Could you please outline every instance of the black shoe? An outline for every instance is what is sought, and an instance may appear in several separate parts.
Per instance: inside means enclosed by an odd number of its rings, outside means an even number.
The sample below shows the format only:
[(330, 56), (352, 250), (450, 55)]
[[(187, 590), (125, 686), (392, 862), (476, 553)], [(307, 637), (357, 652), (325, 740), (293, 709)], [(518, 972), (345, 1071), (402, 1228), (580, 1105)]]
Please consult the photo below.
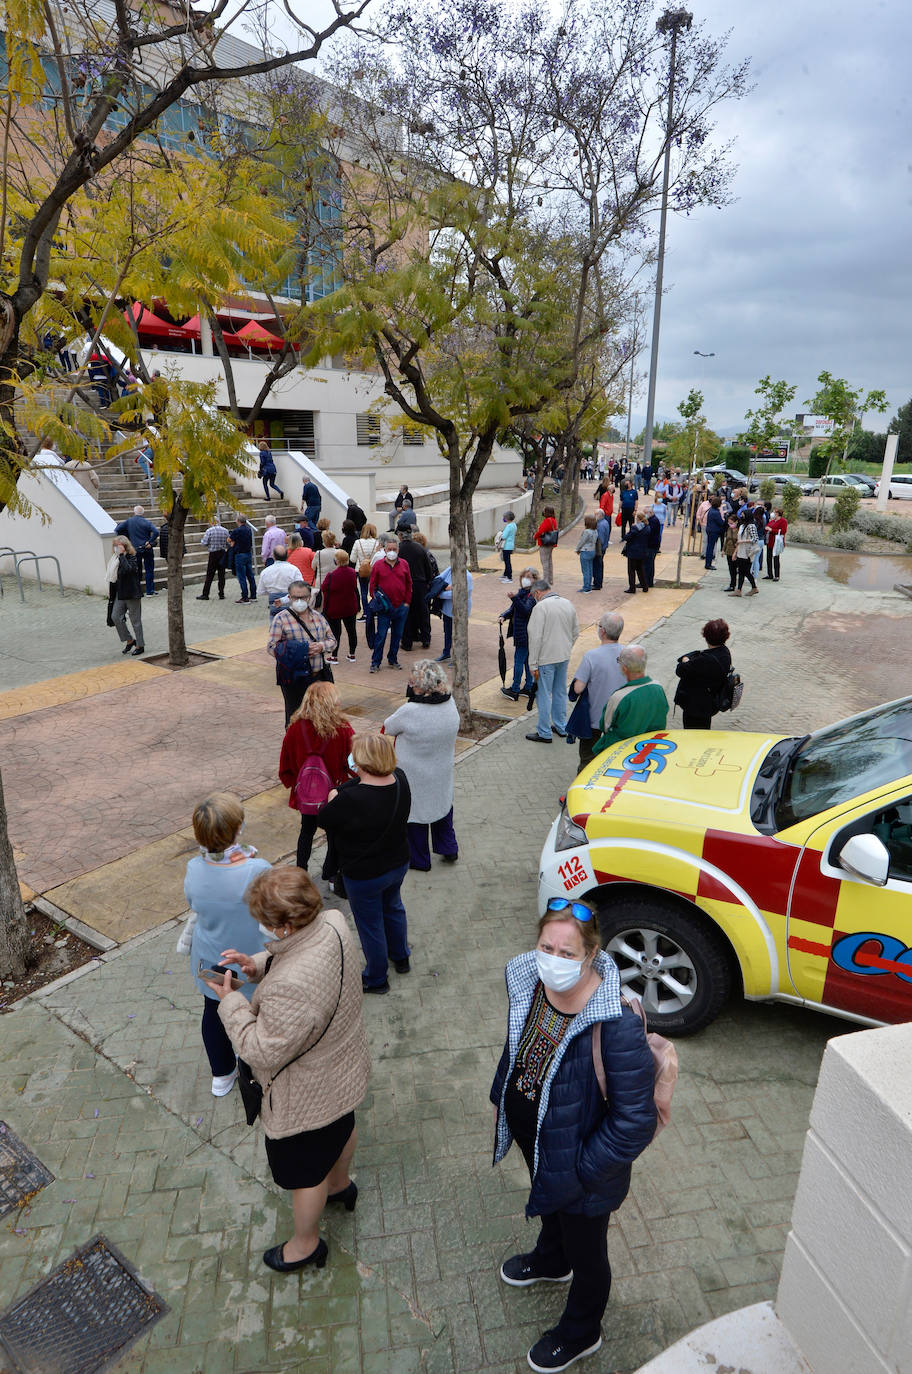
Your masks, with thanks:
[(354, 1182), (350, 1182), (348, 1186), (343, 1190), (327, 1196), (327, 1203), (344, 1205), (346, 1211), (350, 1212), (354, 1211), (358, 1195), (358, 1190), (357, 1186)]
[(317, 1246), (312, 1253), (299, 1261), (286, 1261), (283, 1257), (284, 1243), (274, 1247), (264, 1253), (263, 1260), (266, 1265), (275, 1271), (281, 1273), (294, 1272), (311, 1265), (321, 1270), (326, 1264), (328, 1256), (328, 1248), (324, 1240), (320, 1239)]
[(221, 600), (226, 598), (224, 593), (219, 593), (217, 598)]
[(538, 1342), (528, 1351), (527, 1360), (530, 1368), (540, 1374), (559, 1374), (577, 1361), (598, 1351), (603, 1343), (600, 1334), (593, 1343), (586, 1345), (579, 1342), (569, 1342), (560, 1337), (555, 1330), (544, 1333)]
[(133, 651), (132, 656), (139, 656), (143, 654), (145, 650), (143, 645), (137, 645)]
[(441, 857), (444, 863), (453, 864), (458, 862), (459, 856), (458, 854), (448, 854)]
[(136, 641), (133, 639), (129, 639), (124, 645), (121, 653), (126, 656), (135, 645)]
[(206, 595), (200, 595), (195, 598), (200, 601), (208, 601), (210, 596)]
[(567, 736), (566, 730), (561, 729), (557, 727), (552, 724), (552, 730), (554, 734), (561, 738), (565, 739)]
[(519, 689), (519, 695), (523, 695), (527, 697), (531, 695), (532, 691), (532, 687), (523, 687)]
[(625, 589), (625, 594), (635, 594), (636, 589), (628, 587), (629, 588)]
[(388, 667), (392, 669), (402, 670), (402, 665), (397, 661), (388, 661)]
[(519, 697), (519, 693), (507, 688), (504, 685), (500, 690), (503, 695), (515, 702), (518, 702)]
[(407, 974), (411, 972), (410, 959), (407, 957), (400, 960), (393, 960), (393, 964), (396, 972), (399, 974)]
[(362, 979), (362, 990), (364, 994), (376, 994), (380, 995), (389, 993), (390, 987), (388, 980), (382, 984), (378, 985), (367, 985)]
[(547, 1275), (540, 1272), (535, 1266), (531, 1254), (518, 1254), (504, 1261), (500, 1269), (500, 1275), (503, 1281), (512, 1286), (530, 1286), (539, 1282), (567, 1283), (572, 1279), (572, 1270), (562, 1275)]
[(534, 732), (525, 734), (525, 738), (530, 741), (542, 743), (551, 743), (551, 739), (540, 736), (537, 732)]

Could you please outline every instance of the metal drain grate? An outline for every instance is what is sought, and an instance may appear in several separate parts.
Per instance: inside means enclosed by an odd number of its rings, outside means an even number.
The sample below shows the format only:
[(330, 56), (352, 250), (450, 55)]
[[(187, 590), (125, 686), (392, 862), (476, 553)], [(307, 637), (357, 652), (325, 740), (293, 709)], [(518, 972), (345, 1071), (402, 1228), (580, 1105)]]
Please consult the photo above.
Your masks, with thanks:
[(54, 1180), (54, 1175), (33, 1155), (4, 1122), (0, 1122), (0, 1218), (12, 1211), (30, 1196)]
[(162, 1299), (142, 1286), (126, 1259), (103, 1236), (96, 1236), (0, 1316), (0, 1341), (17, 1374), (97, 1374), (168, 1310)]

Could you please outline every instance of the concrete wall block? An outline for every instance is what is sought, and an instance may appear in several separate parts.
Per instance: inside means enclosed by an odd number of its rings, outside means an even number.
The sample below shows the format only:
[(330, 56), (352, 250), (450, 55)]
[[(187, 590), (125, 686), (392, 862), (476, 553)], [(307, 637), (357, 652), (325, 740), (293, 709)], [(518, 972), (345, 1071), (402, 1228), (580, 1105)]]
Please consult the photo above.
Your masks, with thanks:
[(792, 1232), (787, 1242), (776, 1307), (777, 1313), (815, 1374), (911, 1374), (908, 1351), (903, 1364), (887, 1360), (879, 1353), (845, 1308), (841, 1294), (832, 1289), (798, 1239)]
[(874, 1343), (886, 1354), (912, 1267), (910, 1249), (894, 1232), (887, 1217), (871, 1205), (863, 1191), (866, 1175), (854, 1179), (840, 1167), (812, 1131), (808, 1137), (792, 1218), (793, 1233), (862, 1327), (870, 1333)]
[(912, 1189), (909, 1184), (910, 1132), (912, 1128), (912, 1081), (907, 1068), (912, 1056), (912, 1023), (843, 1035), (828, 1042), (810, 1118), (811, 1128), (849, 1175), (861, 1185), (875, 1207), (885, 1214), (898, 1234), (912, 1247)]

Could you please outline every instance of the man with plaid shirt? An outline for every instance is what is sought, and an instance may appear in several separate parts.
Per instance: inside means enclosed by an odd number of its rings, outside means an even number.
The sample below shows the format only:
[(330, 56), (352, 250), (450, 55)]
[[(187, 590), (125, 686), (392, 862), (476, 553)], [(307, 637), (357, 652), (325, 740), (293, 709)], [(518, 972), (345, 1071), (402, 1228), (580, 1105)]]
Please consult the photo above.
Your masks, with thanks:
[(310, 682), (322, 673), (325, 666), (324, 656), (333, 654), (338, 644), (325, 618), (312, 608), (313, 589), (301, 580), (288, 586), (288, 608), (280, 610), (271, 621), (266, 649), (274, 658), (280, 641), (291, 640), (308, 644), (314, 678), (302, 678), (289, 682), (282, 682), (277, 662), (277, 678), (285, 703), (285, 724), (287, 729), (291, 717), (301, 704)]
[(202, 592), (196, 599), (201, 600), (208, 600), (213, 578), (217, 575), (218, 599), (225, 599), (226, 558), (229, 533), (216, 517), (201, 538), (201, 545), (208, 550), (208, 558), (205, 581)]

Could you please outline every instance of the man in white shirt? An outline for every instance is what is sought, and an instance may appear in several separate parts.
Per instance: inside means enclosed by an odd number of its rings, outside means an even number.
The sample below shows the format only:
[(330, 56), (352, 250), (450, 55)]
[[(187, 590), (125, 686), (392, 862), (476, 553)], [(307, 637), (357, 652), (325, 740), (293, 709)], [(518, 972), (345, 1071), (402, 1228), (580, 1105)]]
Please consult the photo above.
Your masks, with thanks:
[(300, 571), (295, 565), (287, 563), (287, 548), (283, 545), (276, 545), (273, 550), (274, 562), (268, 567), (262, 570), (256, 587), (257, 595), (266, 595), (270, 612), (274, 614), (284, 604), (289, 586), (300, 579)]
[(537, 684), (537, 703), (538, 711), (537, 730), (526, 735), (526, 740), (550, 744), (553, 732), (562, 738), (566, 738), (567, 702), (567, 673), (572, 648), (579, 634), (577, 613), (572, 603), (551, 590), (550, 583), (542, 579), (533, 583), (531, 590), (535, 605), (528, 621), (529, 667)]

